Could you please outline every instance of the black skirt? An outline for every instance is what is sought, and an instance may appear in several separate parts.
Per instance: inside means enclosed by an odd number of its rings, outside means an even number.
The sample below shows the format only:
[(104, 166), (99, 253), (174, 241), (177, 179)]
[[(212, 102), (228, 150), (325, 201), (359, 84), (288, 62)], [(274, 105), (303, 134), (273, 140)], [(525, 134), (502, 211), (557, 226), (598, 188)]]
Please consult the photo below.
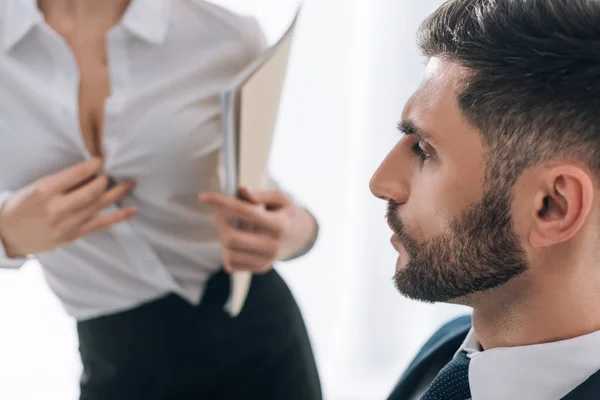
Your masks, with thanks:
[(301, 313), (287, 286), (275, 270), (263, 275), (255, 275), (244, 307), (239, 317), (231, 318), (223, 308), (229, 293), (229, 277), (223, 272), (217, 273), (210, 279), (200, 305), (194, 307), (176, 295), (170, 295), (127, 311), (78, 323), (80, 352), (84, 369), (81, 380), (81, 400), (226, 399), (241, 399), (322, 400), (321, 388), (313, 354)]

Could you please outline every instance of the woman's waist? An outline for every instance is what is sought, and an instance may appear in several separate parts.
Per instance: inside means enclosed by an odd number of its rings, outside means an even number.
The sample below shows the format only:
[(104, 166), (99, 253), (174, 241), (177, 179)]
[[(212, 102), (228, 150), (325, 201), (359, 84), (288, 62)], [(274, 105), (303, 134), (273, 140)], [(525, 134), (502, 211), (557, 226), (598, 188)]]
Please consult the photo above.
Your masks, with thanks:
[(38, 258), (49, 286), (61, 301), (70, 315), (80, 319), (113, 311), (143, 302), (161, 293), (174, 293), (192, 303), (196, 303), (207, 280), (221, 268), (220, 254), (218, 250), (208, 247), (196, 251), (195, 257), (161, 251), (144, 252), (137, 249), (125, 250), (124, 246), (107, 248), (87, 245), (83, 240), (72, 245), (55, 251), (40, 255)]

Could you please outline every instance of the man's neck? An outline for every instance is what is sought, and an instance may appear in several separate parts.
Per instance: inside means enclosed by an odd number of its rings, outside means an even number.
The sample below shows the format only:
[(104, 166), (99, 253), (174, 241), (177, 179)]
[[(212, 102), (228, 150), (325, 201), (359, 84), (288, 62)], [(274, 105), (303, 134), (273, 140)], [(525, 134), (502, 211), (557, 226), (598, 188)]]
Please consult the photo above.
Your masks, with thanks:
[(47, 21), (54, 21), (65, 31), (77, 30), (82, 27), (95, 30), (99, 29), (104, 30), (108, 30), (119, 22), (126, 10), (131, 0), (38, 0), (38, 6)]
[(600, 330), (600, 279), (591, 279), (588, 268), (587, 273), (565, 275), (558, 272), (555, 276), (551, 276), (542, 283), (526, 276), (520, 277), (498, 289), (490, 290), (474, 301), (473, 324), (477, 338), (485, 350), (500, 347), (512, 347), (553, 342), (577, 337)]

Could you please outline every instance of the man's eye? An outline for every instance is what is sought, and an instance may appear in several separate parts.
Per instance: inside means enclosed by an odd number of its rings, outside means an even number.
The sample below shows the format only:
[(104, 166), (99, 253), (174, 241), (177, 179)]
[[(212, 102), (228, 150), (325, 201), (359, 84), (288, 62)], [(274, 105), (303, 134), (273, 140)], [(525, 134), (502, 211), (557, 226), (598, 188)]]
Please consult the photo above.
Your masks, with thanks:
[(420, 141), (416, 143), (411, 147), (411, 151), (423, 161), (427, 160), (430, 156), (424, 149), (426, 145)]

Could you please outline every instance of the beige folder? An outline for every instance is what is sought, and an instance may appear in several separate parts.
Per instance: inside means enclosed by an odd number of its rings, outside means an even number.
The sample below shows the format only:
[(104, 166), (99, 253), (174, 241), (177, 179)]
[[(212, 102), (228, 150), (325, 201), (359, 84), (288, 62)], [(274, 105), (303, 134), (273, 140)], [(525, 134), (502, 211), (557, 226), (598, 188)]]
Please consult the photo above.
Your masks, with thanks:
[[(269, 181), (268, 167), (273, 137), (277, 122), (280, 102), (296, 25), (301, 10), (300, 6), (291, 24), (278, 42), (269, 48), (256, 60), (236, 77), (231, 85), (222, 92), (222, 98), (225, 175), (225, 190), (229, 195), (238, 197), (239, 188), (260, 189), (265, 188)], [(232, 316), (236, 316), (241, 312), (251, 284), (252, 274), (247, 272), (234, 272), (231, 277), (231, 292), (225, 308)]]

